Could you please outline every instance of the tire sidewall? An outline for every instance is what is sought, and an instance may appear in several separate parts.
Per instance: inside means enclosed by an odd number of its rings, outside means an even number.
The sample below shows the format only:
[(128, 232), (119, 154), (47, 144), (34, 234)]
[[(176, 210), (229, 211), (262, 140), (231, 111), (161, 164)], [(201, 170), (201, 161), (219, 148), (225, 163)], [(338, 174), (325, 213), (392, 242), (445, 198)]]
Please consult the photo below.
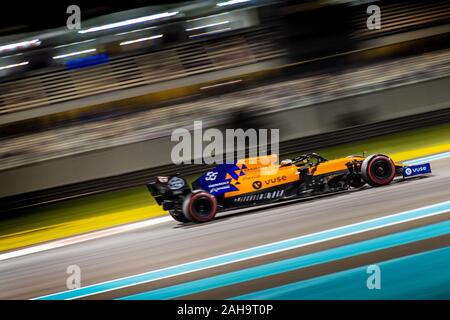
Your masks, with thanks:
[[(367, 157), (363, 162), (361, 168), (361, 173), (364, 180), (369, 184), (373, 186), (380, 186), (389, 184), (395, 176), (395, 165), (392, 160), (388, 156), (381, 154), (377, 154)], [(391, 172), (388, 178), (382, 179), (377, 178), (372, 172), (371, 167), (376, 161), (382, 159), (391, 165), (390, 166)]]
[[(217, 212), (218, 206), (216, 198), (208, 192), (202, 190), (200, 191), (194, 192), (188, 195), (185, 199), (183, 203), (183, 211), (184, 217), (190, 221), (198, 223), (207, 222), (213, 220)], [(196, 200), (200, 198), (204, 198), (205, 197), (210, 200), (212, 207), (211, 213), (206, 216), (201, 216), (195, 213), (193, 209), (193, 205)]]
[(179, 211), (178, 212), (173, 210), (169, 210), (169, 213), (170, 215), (175, 221), (183, 223), (191, 222), (191, 220), (188, 220), (186, 217), (183, 212)]

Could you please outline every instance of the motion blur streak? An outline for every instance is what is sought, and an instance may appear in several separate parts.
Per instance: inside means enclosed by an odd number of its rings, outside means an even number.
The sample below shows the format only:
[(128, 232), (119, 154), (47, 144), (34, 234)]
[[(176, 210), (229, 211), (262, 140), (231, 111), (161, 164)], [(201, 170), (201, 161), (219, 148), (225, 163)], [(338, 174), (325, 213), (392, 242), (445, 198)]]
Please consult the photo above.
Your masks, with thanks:
[[(356, 286), (363, 268), (375, 262), (385, 268), (383, 285), (388, 291), (396, 276), (400, 281), (421, 271), (428, 275), (377, 297), (427, 297), (423, 290), (433, 291), (435, 299), (448, 296), (441, 288), (449, 282), (448, 275), (438, 274), (447, 268), (450, 226), (450, 2), (445, 0), (378, 0), (320, 1), (298, 0), (197, 0), (165, 3), (147, 0), (124, 0), (119, 7), (94, 0), (80, 7), (72, 6), (73, 15), (59, 6), (44, 6), (38, 1), (35, 10), (23, 10), (22, 2), (0, 21), (0, 148), (0, 299), (95, 299), (154, 298), (221, 299), (264, 296), (301, 298), (324, 281), (337, 285), (345, 278)], [(211, 169), (210, 165), (173, 164), (174, 130), (184, 128), (196, 136), (195, 121), (203, 122), (203, 129), (215, 129), (226, 134), (228, 129), (279, 130), (279, 161), (315, 151), (327, 159), (383, 154), (411, 165), (432, 161), (431, 168), (401, 169), (405, 175), (427, 171), (427, 175), (389, 180), (393, 171), (388, 161), (380, 161), (372, 174), (387, 175), (384, 187), (370, 187), (371, 162), (342, 160), (342, 171), (320, 176), (320, 163), (299, 163), (292, 171), (292, 196), (318, 191), (300, 199), (221, 212), (212, 221), (196, 224), (187, 221), (196, 201), (189, 189), (171, 191), (169, 200), (148, 193), (156, 177), (181, 174), (191, 186), (196, 176)], [(68, 292), (71, 266), (79, 267), (81, 284)], [(248, 151), (264, 145), (264, 139), (245, 139), (244, 146), (233, 146)], [(215, 144), (216, 160), (237, 148)], [(200, 159), (207, 153), (194, 147), (190, 159)], [(249, 184), (251, 205), (261, 191)], [(348, 297), (337, 287), (328, 297)], [(367, 11), (373, 3), (377, 9), (373, 14)], [(417, 269), (402, 272), (411, 263)]]
[(132, 277), (115, 280), (108, 282), (43, 297), (36, 299), (72, 299), (121, 288), (174, 276), (236, 262), (292, 249), (338, 238), (375, 229), (443, 213), (450, 211), (450, 201), (385, 217), (362, 222), (355, 224), (324, 231), (317, 233), (266, 245), (198, 261), (194, 261), (189, 263), (138, 275)]
[(417, 159), (406, 161), (402, 162), (408, 165), (414, 165), (427, 162), (434, 161), (442, 159), (449, 158), (450, 156), (450, 152), (444, 152), (446, 153), (442, 153), (425, 157)]
[[(229, 213), (208, 224), (182, 227), (173, 222), (169, 222), (119, 234), (2, 261), (0, 265), (0, 285), (3, 289), (0, 293), (0, 299), (17, 299), (41, 297), (66, 290), (65, 284), (67, 275), (65, 271), (68, 265), (78, 264), (82, 271), (82, 289), (110, 280), (142, 274), (150, 270), (159, 270), (194, 261), (203, 260), (219, 254), (223, 255), (253, 247), (310, 234), (376, 219), (398, 212), (410, 211), (417, 208), (450, 201), (448, 194), (450, 177), (449, 160), (445, 159), (433, 162), (433, 175), (422, 179), (415, 179), (397, 183), (381, 188), (370, 188), (310, 201), (302, 201), (271, 208), (252, 210), (242, 213)], [(130, 288), (130, 292), (121, 296), (150, 291)], [(423, 219), (405, 223), (414, 225)], [(207, 270), (199, 272), (200, 278)], [(266, 232), (269, 224), (271, 232)], [(340, 242), (336, 239), (330, 243)]]
[(120, 233), (147, 227), (158, 224), (167, 222), (173, 220), (169, 217), (161, 217), (139, 222), (133, 223), (120, 226), (103, 230), (96, 231), (85, 234), (80, 235), (65, 239), (58, 240), (40, 245), (33, 246), (28, 248), (22, 249), (0, 254), (0, 261), (14, 258), (30, 254), (36, 253), (61, 247), (73, 244), (96, 239)]
[(0, 70), (12, 68), (20, 66), (22, 66), (26, 65), (30, 62), (26, 61), (24, 62), (23, 62), (15, 64), (8, 65), (4, 66), (0, 66)]
[(179, 13), (177, 12), (163, 12), (165, 13), (156, 14), (128, 20), (109, 24), (78, 31), (78, 33), (82, 33), (80, 34), (95, 32), (110, 29), (122, 27), (140, 23), (159, 19), (173, 16)]
[[(65, 237), (63, 239), (45, 243), (40, 245), (36, 245), (23, 249), (19, 249), (0, 254), (0, 261), (48, 250), (78, 243), (112, 235), (124, 232), (127, 232), (154, 225), (171, 221), (171, 217), (164, 217), (160, 218), (153, 218), (147, 221), (132, 223), (110, 228), (98, 228), (103, 230), (86, 233), (82, 232), (83, 234), (79, 236)], [(450, 157), (450, 153), (443, 153), (423, 158), (419, 158), (403, 162), (407, 164), (415, 164), (443, 159)], [(130, 216), (130, 211), (126, 213)]]
[(363, 254), (368, 252), (380, 250), (390, 247), (400, 245), (446, 234), (450, 232), (450, 221), (437, 224), (370, 240), (312, 254), (251, 268), (200, 280), (193, 282), (185, 283), (175, 286), (142, 293), (121, 298), (125, 300), (152, 300), (171, 299), (184, 296), (203, 291), (210, 290), (220, 287), (264, 277), (321, 264), (335, 260)]
[(383, 299), (450, 299), (450, 287), (444, 284), (450, 283), (450, 247), (444, 248), (377, 263), (382, 271), (382, 285), (381, 290), (368, 290), (365, 285), (367, 278), (367, 267), (362, 267), (294, 283), (232, 298), (236, 300), (281, 299), (325, 299), (340, 300), (350, 299), (354, 300)]

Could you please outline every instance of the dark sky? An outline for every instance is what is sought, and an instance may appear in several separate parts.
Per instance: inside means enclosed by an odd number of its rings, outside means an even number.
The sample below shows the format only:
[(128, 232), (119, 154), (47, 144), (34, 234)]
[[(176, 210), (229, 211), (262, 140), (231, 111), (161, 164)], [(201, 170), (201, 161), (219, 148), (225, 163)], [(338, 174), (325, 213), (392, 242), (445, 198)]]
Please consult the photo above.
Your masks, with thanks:
[(94, 0), (30, 0), (26, 1), (20, 0), (2, 0), (0, 3), (0, 36), (40, 30), (51, 28), (64, 26), (67, 18), (66, 10), (69, 5), (75, 4), (81, 7), (82, 20), (110, 13), (152, 5), (175, 3), (183, 2), (185, 1), (157, 0), (124, 0), (120, 1)]

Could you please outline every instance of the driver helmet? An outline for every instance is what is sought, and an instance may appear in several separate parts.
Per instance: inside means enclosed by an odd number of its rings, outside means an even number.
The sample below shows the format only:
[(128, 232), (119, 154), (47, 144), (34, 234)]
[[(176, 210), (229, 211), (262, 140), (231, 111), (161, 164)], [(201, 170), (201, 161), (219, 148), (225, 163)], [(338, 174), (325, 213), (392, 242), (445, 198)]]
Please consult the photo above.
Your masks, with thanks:
[(283, 160), (282, 160), (280, 164), (282, 166), (286, 166), (294, 164), (292, 163), (294, 162), (290, 159), (285, 159)]

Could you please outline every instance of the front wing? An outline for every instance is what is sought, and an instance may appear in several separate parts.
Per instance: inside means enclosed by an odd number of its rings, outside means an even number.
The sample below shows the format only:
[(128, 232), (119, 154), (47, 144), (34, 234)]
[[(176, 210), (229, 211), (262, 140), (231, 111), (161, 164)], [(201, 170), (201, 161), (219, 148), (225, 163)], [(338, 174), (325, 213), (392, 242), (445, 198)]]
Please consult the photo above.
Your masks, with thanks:
[(403, 178), (407, 178), (425, 174), (428, 174), (432, 172), (430, 163), (422, 163), (424, 164), (412, 165), (403, 165), (402, 168), (402, 172)]

